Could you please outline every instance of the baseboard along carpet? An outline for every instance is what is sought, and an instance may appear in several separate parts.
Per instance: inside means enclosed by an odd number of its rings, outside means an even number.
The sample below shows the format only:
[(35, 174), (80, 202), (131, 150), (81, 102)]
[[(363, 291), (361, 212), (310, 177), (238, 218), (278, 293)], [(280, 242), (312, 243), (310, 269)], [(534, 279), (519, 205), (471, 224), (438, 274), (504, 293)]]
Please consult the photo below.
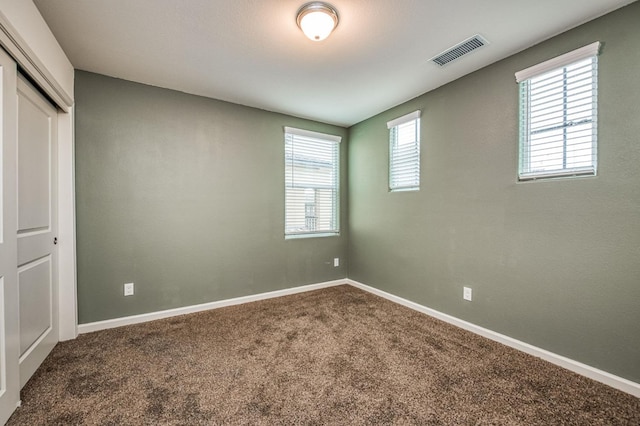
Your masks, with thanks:
[(345, 285), (293, 295), (81, 335), (76, 340), (59, 343), (22, 391), (22, 405), (9, 420), (8, 425), (89, 424), (93, 425), (182, 424), (310, 424), (523, 425), (640, 425), (640, 399), (505, 346), (355, 288)]

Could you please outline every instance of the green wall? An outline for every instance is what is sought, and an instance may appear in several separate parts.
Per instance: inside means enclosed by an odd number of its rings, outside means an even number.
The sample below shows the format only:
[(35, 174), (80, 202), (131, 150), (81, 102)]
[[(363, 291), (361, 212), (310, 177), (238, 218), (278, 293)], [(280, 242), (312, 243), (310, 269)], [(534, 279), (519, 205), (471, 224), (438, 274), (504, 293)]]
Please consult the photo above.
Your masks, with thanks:
[[(202, 303), (342, 278), (346, 276), (347, 225), (346, 129), (191, 95), (78, 71), (75, 79), (76, 105), (77, 255), (79, 323), (84, 323)], [(284, 240), (284, 125), (344, 136), (341, 147), (342, 233), (340, 237)], [(135, 296), (124, 297), (122, 285), (127, 282), (135, 282)], [(333, 268), (333, 257), (342, 258), (341, 267)]]
[[(640, 3), (636, 3), (563, 34), (351, 127), (349, 146), (349, 278), (640, 383), (640, 74)], [(599, 176), (517, 183), (518, 95), (514, 72), (598, 40), (603, 42), (599, 63)], [(418, 109), (422, 110), (421, 188), (419, 192), (389, 193), (388, 188), (388, 135), (386, 121)], [(473, 287), (473, 302), (462, 301), (463, 285)]]

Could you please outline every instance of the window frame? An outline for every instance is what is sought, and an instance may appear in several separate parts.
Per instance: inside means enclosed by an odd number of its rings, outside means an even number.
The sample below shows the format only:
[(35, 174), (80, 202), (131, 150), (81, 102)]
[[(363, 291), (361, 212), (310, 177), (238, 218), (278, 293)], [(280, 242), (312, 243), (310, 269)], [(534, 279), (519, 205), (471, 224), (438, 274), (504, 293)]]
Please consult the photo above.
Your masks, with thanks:
[[(598, 55), (600, 47), (600, 42), (595, 42), (588, 45), (515, 73), (516, 81), (519, 86), (519, 112), (518, 117), (519, 125), (518, 160), (518, 181), (525, 181), (583, 176), (597, 176), (598, 140), (598, 110), (597, 106), (598, 94)], [(531, 83), (533, 79), (545, 77), (555, 72), (561, 72), (562, 108), (563, 122), (547, 129), (538, 129), (536, 133), (562, 129), (563, 164), (561, 168), (550, 170), (531, 170), (532, 157), (530, 153), (532, 144), (531, 139), (534, 133), (531, 128), (531, 106), (532, 102), (531, 89)], [(591, 60), (591, 72), (587, 78), (591, 78), (591, 96), (587, 99), (591, 100), (590, 117), (582, 122), (576, 123), (566, 117), (571, 114), (575, 114), (578, 107), (566, 106), (570, 95), (567, 88), (570, 77), (568, 68), (587, 59)], [(589, 165), (569, 167), (567, 164), (567, 144), (572, 141), (566, 130), (572, 127), (588, 123), (591, 125), (591, 157)], [(583, 92), (589, 93), (589, 88)], [(549, 111), (554, 107), (550, 106)]]
[[(284, 180), (284, 234), (285, 240), (294, 239), (340, 236), (340, 199), (341, 193), (340, 170), (340, 149), (342, 137), (334, 135), (290, 127), (284, 127), (284, 158), (285, 164), (284, 171), (285, 175)], [(291, 143), (304, 143), (304, 139), (312, 140), (316, 143), (321, 143), (332, 144), (332, 155), (334, 160), (331, 165), (332, 167), (333, 185), (332, 189), (334, 192), (332, 210), (332, 217), (330, 221), (333, 225), (329, 230), (324, 229), (320, 231), (288, 231), (288, 225), (290, 212), (288, 208), (288, 197), (290, 186), (288, 168), (293, 166), (288, 163), (293, 163), (294, 157), (288, 158), (288, 138), (291, 138)], [(317, 206), (315, 202), (313, 206), (308, 206), (306, 201), (304, 205), (305, 219), (305, 227), (309, 222), (306, 216), (308, 211), (313, 211), (315, 215), (314, 218), (317, 223)], [(292, 168), (292, 180), (295, 180), (295, 174)], [(313, 196), (317, 199), (317, 191)], [(297, 141), (296, 138), (302, 139)]]
[[(387, 122), (387, 127), (389, 131), (389, 147), (388, 188), (389, 192), (397, 192), (420, 191), (421, 167), (421, 109)], [(415, 140), (408, 142), (414, 146), (415, 152), (409, 159), (411, 162), (407, 174), (410, 176), (405, 176), (405, 180), (413, 177), (417, 180), (412, 184), (396, 184), (394, 178), (398, 173), (395, 162), (396, 158), (402, 158), (397, 155), (398, 148), (397, 147), (400, 127), (415, 121)], [(415, 174), (415, 176), (410, 175)]]

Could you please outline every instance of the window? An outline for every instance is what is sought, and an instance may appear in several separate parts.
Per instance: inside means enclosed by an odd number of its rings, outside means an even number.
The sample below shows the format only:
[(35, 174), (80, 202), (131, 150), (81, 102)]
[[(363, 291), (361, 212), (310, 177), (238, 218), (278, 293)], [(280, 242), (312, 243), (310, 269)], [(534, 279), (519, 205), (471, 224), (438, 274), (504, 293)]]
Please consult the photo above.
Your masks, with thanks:
[(339, 235), (339, 145), (341, 137), (292, 128), (285, 126), (285, 238), (305, 237), (335, 235)]
[(420, 111), (417, 111), (398, 118), (387, 123), (390, 133), (390, 148), (389, 187), (391, 191), (397, 191), (418, 190), (420, 185)]
[(597, 73), (599, 42), (592, 44), (519, 72), (516, 77), (520, 87), (520, 120), (519, 179), (523, 180), (564, 176), (595, 175), (597, 168)]

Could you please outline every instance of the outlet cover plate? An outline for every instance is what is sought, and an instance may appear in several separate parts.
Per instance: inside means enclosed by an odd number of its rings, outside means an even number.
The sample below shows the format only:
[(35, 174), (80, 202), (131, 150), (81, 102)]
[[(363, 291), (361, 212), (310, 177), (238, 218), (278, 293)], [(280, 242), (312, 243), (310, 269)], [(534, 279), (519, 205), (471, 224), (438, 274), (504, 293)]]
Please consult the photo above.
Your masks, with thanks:
[(338, 267), (339, 265), (339, 258), (334, 258), (334, 267)]
[(463, 296), (464, 300), (471, 301), (472, 301), (472, 289), (469, 287), (463, 287)]
[(134, 295), (134, 283), (125, 283), (124, 286), (124, 296), (129, 296)]

